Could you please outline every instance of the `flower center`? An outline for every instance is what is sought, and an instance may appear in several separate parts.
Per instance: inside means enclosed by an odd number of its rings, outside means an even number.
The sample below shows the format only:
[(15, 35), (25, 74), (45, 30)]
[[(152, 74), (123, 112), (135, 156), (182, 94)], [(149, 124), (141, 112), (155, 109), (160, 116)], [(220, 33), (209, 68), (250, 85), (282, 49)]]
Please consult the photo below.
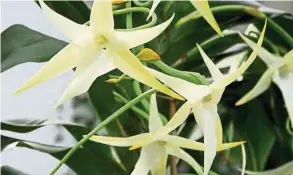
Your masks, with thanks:
[(106, 49), (107, 38), (103, 35), (99, 35), (95, 37), (95, 44), (99, 47), (103, 47), (101, 48)]
[(206, 96), (202, 99), (203, 104), (204, 103), (208, 102), (212, 100), (212, 95), (210, 94)]

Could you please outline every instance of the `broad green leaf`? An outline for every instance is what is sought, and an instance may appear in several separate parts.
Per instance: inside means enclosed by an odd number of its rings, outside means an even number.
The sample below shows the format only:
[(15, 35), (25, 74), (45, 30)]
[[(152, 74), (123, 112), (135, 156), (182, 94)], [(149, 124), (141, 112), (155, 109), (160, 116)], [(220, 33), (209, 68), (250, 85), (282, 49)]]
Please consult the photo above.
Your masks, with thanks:
[[(78, 140), (82, 139), (84, 135), (88, 134), (91, 130), (90, 129), (78, 124), (62, 120), (44, 119), (13, 119), (15, 120), (1, 121), (1, 130), (12, 131), (10, 132), (21, 133), (27, 133), (36, 130), (36, 129), (50, 125), (60, 125), (64, 127), (76, 140)], [(90, 142), (86, 142), (83, 146), (99, 156), (107, 158), (112, 158), (112, 152), (111, 154), (110, 148), (105, 145), (99, 144), (89, 141)], [(4, 141), (8, 143), (12, 141), (6, 140)], [(3, 144), (3, 139), (2, 142)]]
[[(90, 9), (86, 3), (87, 2), (81, 1), (76, 1), (78, 0), (72, 1), (68, 0), (65, 0), (61, 1), (46, 1), (46, 4), (52, 9), (56, 12), (78, 23), (83, 24), (88, 21), (89, 21), (90, 15)], [(39, 4), (39, 3), (37, 0), (36, 2)]]
[(4, 175), (30, 175), (28, 174), (23, 172), (10, 166), (5, 165), (1, 167), (1, 174)]
[(1, 33), (1, 73), (12, 67), (22, 63), (31, 62), (43, 62), (47, 61), (66, 45), (66, 43), (62, 41), (48, 36), (35, 31), (22, 25), (13, 25)]
[[(102, 157), (96, 155), (91, 152), (85, 148), (79, 148), (71, 157), (66, 163), (73, 171), (80, 175), (105, 175), (103, 174), (115, 175), (120, 171), (121, 171), (116, 162), (112, 159), (106, 159)], [(66, 153), (72, 148), (70, 147), (62, 147), (58, 146), (50, 145), (34, 142), (13, 138), (1, 135), (1, 140), (10, 140), (12, 143), (8, 149), (12, 149), (18, 147), (25, 148), (37, 151), (44, 153), (49, 154), (57, 159), (61, 160)]]

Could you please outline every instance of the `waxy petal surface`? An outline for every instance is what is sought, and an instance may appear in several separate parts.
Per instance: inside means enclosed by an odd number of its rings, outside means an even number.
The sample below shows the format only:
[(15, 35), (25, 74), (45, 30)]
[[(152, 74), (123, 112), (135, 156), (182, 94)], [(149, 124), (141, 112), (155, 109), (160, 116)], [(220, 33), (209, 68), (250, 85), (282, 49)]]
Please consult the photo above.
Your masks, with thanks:
[(155, 132), (164, 126), (163, 125), (163, 124), (160, 118), (160, 116), (158, 110), (156, 96), (156, 94), (153, 94), (151, 97), (150, 107), (149, 122), (149, 131), (151, 132)]
[(57, 13), (51, 9), (45, 4), (43, 0), (39, 0), (41, 6), (44, 13), (50, 22), (55, 25), (58, 29), (62, 31), (64, 35), (74, 42), (76, 44), (80, 45), (85, 41), (93, 38), (93, 35), (89, 26), (87, 26), (76, 23)]
[(178, 147), (170, 145), (166, 145), (168, 154), (172, 155), (181, 159), (188, 163), (199, 175), (203, 174), (201, 166), (187, 153), (185, 151)]
[(251, 100), (255, 98), (267, 90), (270, 86), (272, 81), (272, 77), (275, 71), (274, 69), (268, 68), (261, 77), (259, 81), (257, 83), (253, 88), (252, 90), (251, 90), (238, 101), (236, 102), (236, 106), (244, 104)]
[(203, 17), (212, 27), (220, 36), (223, 36), (223, 34), (214, 17), (212, 13), (207, 0), (190, 0), (193, 5), (197, 10)]
[[(219, 82), (215, 82), (210, 86), (213, 88), (223, 88), (227, 86), (237, 79), (240, 76), (244, 73), (253, 62), (256, 58), (261, 48), (262, 43), (264, 38), (265, 31), (266, 29), (267, 21), (266, 21), (263, 28), (256, 46), (255, 47), (253, 51), (247, 60), (240, 66), (236, 72), (229, 74), (231, 75), (226, 76)], [(239, 33), (242, 38), (245, 39), (246, 37), (240, 33)]]
[(25, 82), (20, 88), (15, 91), (15, 95), (23, 91), (33, 87), (41, 83), (51, 79), (61, 74), (70, 70), (75, 67), (76, 67), (77, 61), (76, 57), (73, 53), (77, 48), (72, 44), (70, 44), (60, 51), (45, 65), (34, 75)]
[(116, 40), (115, 41), (111, 41), (111, 43), (108, 47), (111, 52), (115, 54), (113, 58), (113, 64), (122, 72), (136, 80), (157, 90), (170, 96), (180, 100), (183, 100), (183, 98), (164, 85), (159, 82), (143, 65), (130, 50)]
[(162, 33), (170, 24), (172, 21), (175, 15), (173, 14), (171, 18), (170, 18), (166, 21), (160, 24), (153, 27), (139, 30), (131, 31), (115, 31), (115, 35), (118, 39), (119, 40), (124, 42), (127, 46), (130, 49), (148, 42), (152, 40)]
[(281, 75), (278, 71), (277, 74), (274, 75), (273, 78), (274, 83), (276, 83), (280, 90), (281, 90), (283, 98), (285, 102), (286, 108), (291, 121), (291, 126), (293, 129), (293, 95), (292, 91), (293, 83), (293, 72), (290, 72), (285, 75)]
[(156, 8), (159, 4), (161, 0), (153, 0), (152, 6), (147, 18), (147, 20), (151, 17), (154, 12)]
[(94, 34), (97, 35), (110, 33), (114, 31), (114, 22), (112, 8), (112, 2), (109, 0), (95, 0), (91, 11), (90, 21), (90, 25), (92, 29)]

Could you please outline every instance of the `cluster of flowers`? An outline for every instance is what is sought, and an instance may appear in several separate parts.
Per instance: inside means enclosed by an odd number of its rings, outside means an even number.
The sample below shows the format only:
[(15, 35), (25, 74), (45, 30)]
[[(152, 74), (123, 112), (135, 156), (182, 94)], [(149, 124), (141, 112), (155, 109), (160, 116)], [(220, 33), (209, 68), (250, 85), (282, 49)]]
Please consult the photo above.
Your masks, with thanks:
[[(241, 38), (254, 50), (246, 61), (234, 72), (224, 76), (198, 44), (200, 53), (213, 79), (213, 83), (209, 85), (197, 85), (184, 80), (170, 76), (144, 66), (139, 60), (129, 49), (136, 47), (152, 40), (165, 30), (172, 21), (174, 15), (166, 22), (150, 28), (133, 31), (115, 31), (111, 1), (94, 1), (90, 18), (90, 26), (78, 24), (58, 14), (49, 8), (44, 2), (40, 0), (41, 7), (51, 23), (55, 24), (72, 42), (57, 54), (36, 74), (28, 80), (15, 92), (18, 93), (72, 69), (77, 68), (64, 94), (58, 103), (57, 106), (74, 97), (86, 92), (96, 78), (117, 68), (122, 72), (132, 78), (165, 94), (177, 99), (186, 101), (164, 127), (161, 121), (157, 107), (155, 94), (152, 95), (151, 100), (149, 119), (149, 132), (126, 138), (94, 136), (90, 139), (94, 141), (115, 146), (132, 146), (130, 150), (142, 147), (140, 157), (131, 175), (147, 175), (150, 170), (153, 175), (161, 175), (165, 174), (168, 154), (173, 155), (186, 161), (199, 174), (208, 174), (217, 152), (243, 144), (244, 142), (223, 143), (222, 125), (217, 110), (217, 106), (226, 87), (242, 75), (253, 62), (258, 54), (269, 67), (255, 87), (236, 104), (240, 105), (248, 101), (265, 91), (269, 86), (272, 80), (278, 85), (283, 92), (289, 115), (293, 119), (293, 97), (289, 90), (293, 85), (293, 51), (289, 52), (283, 59), (278, 58), (269, 53), (261, 47), (266, 27), (266, 22), (256, 44), (240, 33)], [(204, 143), (197, 142), (184, 138), (168, 134), (183, 123), (192, 111), (196, 121), (204, 134)], [(191, 1), (200, 13), (215, 30), (218, 34), (223, 35), (211, 12), (207, 1)], [(204, 151), (204, 169), (189, 155), (182, 148)], [(154, 10), (160, 1), (156, 0), (153, 4), (150, 15)]]

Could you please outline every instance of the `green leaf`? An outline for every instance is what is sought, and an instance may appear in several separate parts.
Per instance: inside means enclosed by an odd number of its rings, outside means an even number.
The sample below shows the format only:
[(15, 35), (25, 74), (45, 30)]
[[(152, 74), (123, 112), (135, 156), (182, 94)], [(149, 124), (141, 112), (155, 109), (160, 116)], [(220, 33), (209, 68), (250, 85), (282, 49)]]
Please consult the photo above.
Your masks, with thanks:
[(289, 162), (281, 166), (274, 169), (269, 170), (261, 172), (247, 171), (246, 170), (246, 174), (251, 175), (291, 175), (289, 174), (293, 172), (293, 161)]
[(22, 25), (13, 25), (1, 33), (1, 73), (19, 64), (29, 62), (42, 62), (47, 61), (66, 45), (66, 43), (62, 41), (48, 36), (35, 31), (28, 28)]
[(19, 170), (9, 166), (5, 165), (6, 166), (2, 166), (1, 169), (1, 174), (4, 175), (30, 175)]
[[(56, 12), (78, 23), (83, 24), (88, 21), (89, 21), (90, 15), (90, 10), (85, 1), (78, 1), (77, 0), (73, 1), (62, 0), (64, 1), (45, 1), (48, 6)], [(39, 3), (37, 0), (36, 2), (39, 4)]]
[[(96, 155), (89, 151), (88, 149), (84, 148), (79, 148), (71, 157), (66, 163), (70, 168), (78, 174), (81, 175), (103, 175), (105, 174), (114, 175), (118, 173), (116, 172), (121, 170), (120, 169), (117, 165), (115, 161), (112, 159), (106, 159), (102, 157)], [(18, 147), (26, 148), (44, 153), (49, 154), (54, 157), (60, 160), (64, 157), (64, 155), (72, 148), (70, 147), (62, 147), (58, 146), (50, 145), (34, 142), (13, 138), (1, 135), (1, 140), (9, 140), (13, 141), (11, 146), (10, 144), (9, 149), (12, 149)], [(100, 149), (97, 146), (96, 149)]]
[[(1, 130), (4, 130), (19, 133), (27, 133), (35, 130), (42, 127), (50, 125), (60, 125), (64, 127), (76, 140), (78, 140), (82, 139), (84, 135), (88, 134), (91, 130), (81, 125), (76, 124), (71, 122), (55, 119), (57, 120), (49, 119), (13, 119), (15, 120), (1, 121)], [(112, 158), (113, 156), (110, 149), (107, 145), (101, 144), (95, 143), (97, 142), (87, 141), (83, 146), (99, 156), (107, 158)], [(4, 140), (6, 141), (2, 143), (4, 144), (9, 143), (7, 144), (11, 143), (11, 140)]]

